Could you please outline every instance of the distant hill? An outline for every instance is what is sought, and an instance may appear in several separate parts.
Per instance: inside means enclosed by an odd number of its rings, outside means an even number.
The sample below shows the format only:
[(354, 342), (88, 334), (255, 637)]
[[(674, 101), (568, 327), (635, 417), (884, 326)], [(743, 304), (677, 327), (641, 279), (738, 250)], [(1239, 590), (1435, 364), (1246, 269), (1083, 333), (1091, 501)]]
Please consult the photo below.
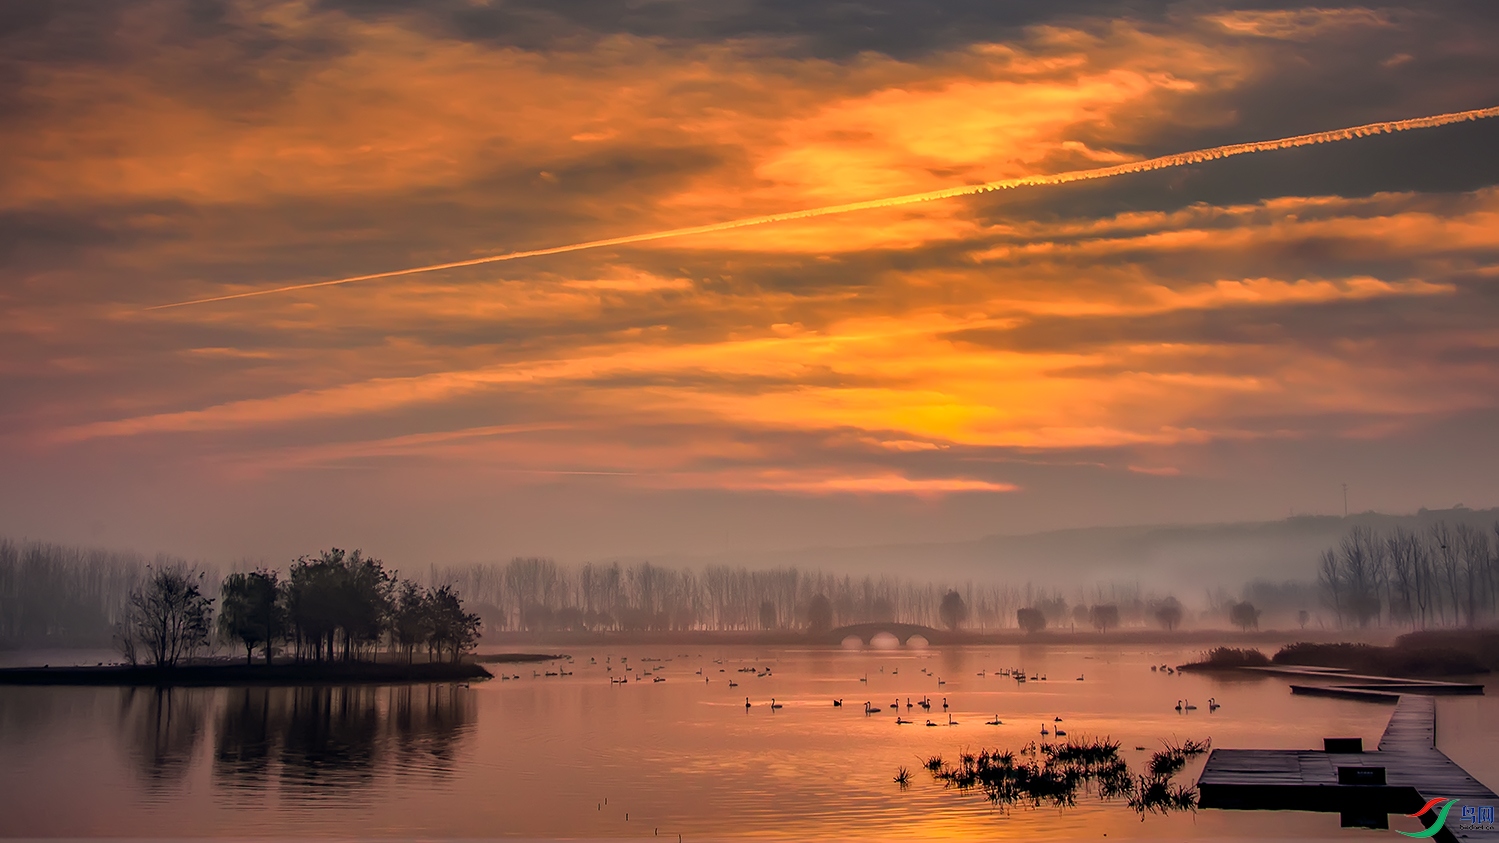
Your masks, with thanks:
[(1368, 512), (1347, 516), (1298, 516), (1274, 522), (1081, 528), (1017, 535), (991, 536), (968, 541), (811, 548), (775, 552), (733, 553), (652, 560), (672, 565), (732, 564), (760, 568), (786, 566), (846, 571), (855, 575), (892, 573), (920, 579), (1003, 581), (1069, 591), (1078, 586), (1112, 582), (1138, 582), (1144, 587), (1207, 588), (1222, 585), (1233, 591), (1250, 579), (1314, 581), (1319, 553), (1337, 543), (1353, 526), (1367, 526), (1382, 532), (1397, 526), (1420, 530), (1438, 521), (1465, 522), (1489, 531), (1499, 519), (1499, 509), (1474, 510), (1457, 508), (1396, 515)]

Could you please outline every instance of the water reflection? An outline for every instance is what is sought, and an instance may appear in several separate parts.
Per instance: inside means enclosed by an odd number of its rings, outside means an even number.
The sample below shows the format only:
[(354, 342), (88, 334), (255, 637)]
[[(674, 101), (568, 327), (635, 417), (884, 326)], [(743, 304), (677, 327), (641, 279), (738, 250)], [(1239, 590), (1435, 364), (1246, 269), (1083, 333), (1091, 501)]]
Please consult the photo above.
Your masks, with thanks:
[(450, 774), (476, 721), (476, 708), (468, 689), (451, 685), (389, 687), (256, 687), (221, 689), (127, 689), (122, 692), (120, 734), (141, 777), (153, 787), (180, 781), (190, 768), (212, 720), (212, 776), (215, 787), (248, 793), (275, 788), (284, 795), (345, 794), (384, 776), (412, 774), (443, 776)]
[(203, 734), (211, 691), (181, 688), (127, 688), (122, 691), (119, 713), (121, 735), (127, 746), (128, 753), (149, 786), (158, 787), (178, 782), (186, 775)]
[[(1043, 725), (1071, 733), (1054, 741), (1107, 739), (1149, 805), (1186, 802), (1140, 784), (1162, 742), (1212, 738), (1216, 746), (1290, 749), (1319, 744), (1323, 735), (1352, 735), (1376, 742), (1390, 716), (1387, 705), (1292, 695), (1277, 677), (1239, 684), (1200, 674), (1163, 675), (1149, 666), (1190, 660), (1199, 648), (999, 647), (888, 651), (704, 646), (694, 649), (641, 646), (575, 649), (576, 676), (531, 676), (459, 687), (155, 689), (0, 687), (0, 836), (81, 838), (106, 834), (145, 839), (262, 836), (287, 837), (490, 838), (498, 836), (598, 839), (637, 836), (696, 839), (738, 836), (760, 839), (1102, 839), (1340, 839), (1339, 816), (1307, 813), (1131, 810), (1120, 775), (1081, 788), (1068, 808), (1048, 798), (992, 804), (977, 787), (964, 797), (921, 769), (922, 761), (941, 752), (954, 764), (985, 747), (1016, 750), (1015, 768)], [(1492, 708), (1441, 721), (1449, 741), (1476, 742), (1491, 728)], [(896, 724), (893, 717), (928, 694), (943, 728)], [(1157, 768), (1172, 789), (1192, 785), (1203, 759)], [(667, 681), (610, 684), (625, 657)], [(1222, 700), (1223, 708), (1179, 713), (1173, 706), (1181, 697)], [(995, 672), (1013, 665), (1052, 679), (1021, 683)], [(913, 774), (905, 790), (890, 779), (903, 765)], [(1390, 825), (1415, 831), (1418, 821), (1394, 818)], [(880, 714), (864, 715), (863, 701), (884, 705)], [(1041, 768), (1069, 760), (1036, 757)]]

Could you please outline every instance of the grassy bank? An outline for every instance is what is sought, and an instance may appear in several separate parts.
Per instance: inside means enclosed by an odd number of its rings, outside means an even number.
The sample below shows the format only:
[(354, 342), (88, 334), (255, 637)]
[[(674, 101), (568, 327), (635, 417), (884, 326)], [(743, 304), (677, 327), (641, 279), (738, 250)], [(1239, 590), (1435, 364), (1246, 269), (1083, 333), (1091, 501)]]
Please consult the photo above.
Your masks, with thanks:
[(1499, 630), (1439, 630), (1416, 632), (1400, 636), (1390, 647), (1352, 642), (1320, 642), (1300, 641), (1281, 648), (1270, 658), (1258, 650), (1220, 647), (1204, 654), (1200, 661), (1179, 666), (1180, 670), (1223, 670), (1271, 665), (1338, 668), (1352, 673), (1396, 677), (1438, 677), (1483, 674), (1499, 668)]

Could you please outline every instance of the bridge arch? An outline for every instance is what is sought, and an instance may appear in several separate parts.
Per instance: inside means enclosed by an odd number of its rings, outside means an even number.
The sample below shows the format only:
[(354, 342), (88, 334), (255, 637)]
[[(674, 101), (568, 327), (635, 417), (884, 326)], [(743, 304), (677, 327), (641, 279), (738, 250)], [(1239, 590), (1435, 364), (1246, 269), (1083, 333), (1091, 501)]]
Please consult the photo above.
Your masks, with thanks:
[(826, 643), (840, 644), (849, 637), (857, 637), (863, 645), (869, 646), (875, 637), (881, 633), (887, 633), (895, 637), (901, 646), (908, 646), (913, 637), (920, 636), (929, 644), (943, 643), (947, 637), (942, 631), (926, 626), (914, 624), (876, 622), (850, 625), (830, 630), (819, 637)]

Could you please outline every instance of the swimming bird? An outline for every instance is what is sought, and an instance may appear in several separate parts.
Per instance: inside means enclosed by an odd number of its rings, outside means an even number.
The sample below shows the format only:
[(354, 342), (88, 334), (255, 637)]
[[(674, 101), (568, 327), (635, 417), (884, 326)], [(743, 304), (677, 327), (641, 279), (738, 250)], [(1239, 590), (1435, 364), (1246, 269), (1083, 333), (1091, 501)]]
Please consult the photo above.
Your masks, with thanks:
[(1174, 710), (1181, 712), (1183, 711), (1183, 705), (1181, 700), (1178, 700)]
[(947, 726), (953, 726), (958, 725), (957, 721), (954, 721), (951, 715), (949, 713), (948, 717), (948, 721)]
[(1060, 728), (1057, 728), (1054, 733), (1057, 737), (1066, 736), (1067, 732)]
[(907, 725), (913, 723), (913, 721), (902, 719), (899, 715), (895, 721), (897, 725)]
[(906, 701), (906, 709), (909, 710), (913, 707), (913, 705), (910, 700), (909, 696)]
[(941, 686), (947, 684), (944, 680), (939, 677), (938, 678), (938, 685)]
[(894, 710), (899, 710), (899, 702), (898, 698), (891, 704), (890, 708)]
[(728, 684), (730, 688), (734, 688), (738, 687), (738, 683), (731, 680)]
[(1047, 728), (1044, 722), (1039, 733), (1043, 736), (1047, 736), (1051, 734)]
[(782, 704), (778, 704), (775, 700), (775, 698), (772, 698), (770, 706), (773, 710), (784, 708)]
[(949, 705), (947, 700), (944, 696), (942, 707), (944, 712), (948, 711)]
[(745, 707), (748, 711), (751, 707), (751, 703), (749, 697), (746, 697), (745, 702)]
[(934, 727), (940, 725), (927, 718), (925, 725), (928, 727)]
[(1084, 681), (1084, 675), (1080, 674), (1076, 681)]
[(1210, 712), (1215, 711), (1222, 706), (1216, 702), (1215, 698), (1210, 698), (1208, 702)]
[(838, 699), (833, 699), (832, 703), (834, 707), (842, 707), (843, 703), (842, 699), (840, 698)]
[(1183, 707), (1187, 710), (1196, 710), (1197, 706), (1193, 705), (1188, 700)]
[(994, 719), (990, 721), (986, 721), (985, 725), (997, 726), (1002, 725), (1002, 723), (996, 714)]
[(1062, 717), (1057, 716), (1055, 717), (1053, 722), (1059, 723), (1063, 721)]

